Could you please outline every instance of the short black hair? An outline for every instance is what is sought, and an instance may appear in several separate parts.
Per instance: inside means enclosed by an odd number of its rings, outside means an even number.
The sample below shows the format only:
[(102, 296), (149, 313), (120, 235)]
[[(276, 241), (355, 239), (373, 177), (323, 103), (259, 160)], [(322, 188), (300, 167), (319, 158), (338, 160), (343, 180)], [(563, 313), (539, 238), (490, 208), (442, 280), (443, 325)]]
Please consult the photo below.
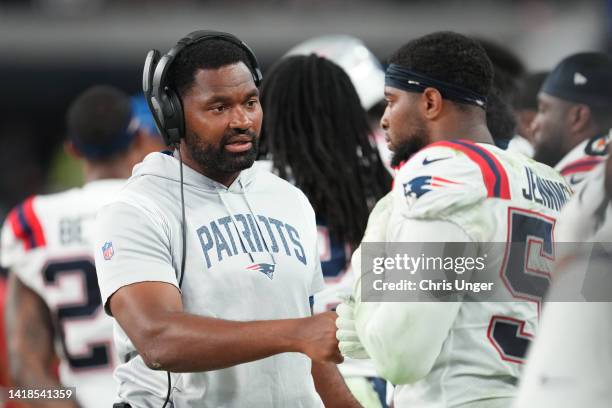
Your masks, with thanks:
[(107, 85), (96, 85), (85, 90), (72, 102), (68, 109), (66, 118), (68, 137), (77, 144), (103, 148), (116, 143), (118, 137), (126, 133), (132, 117), (131, 101), (129, 95), (123, 91), (115, 87)]
[(488, 39), (473, 37), (484, 49), (493, 65), (493, 84), (487, 98), (486, 118), (488, 127), (497, 146), (505, 149), (508, 143), (515, 135), (517, 125), (512, 106), (517, 97), (519, 90), (519, 82), (526, 72), (525, 66), (519, 57), (507, 47)]
[(515, 136), (517, 124), (515, 116), (511, 105), (504, 99), (503, 94), (496, 86), (493, 86), (491, 91), (487, 97), (486, 120), (488, 128), (497, 146), (505, 149), (509, 141)]
[(193, 84), (197, 71), (201, 69), (215, 69), (241, 62), (243, 62), (252, 73), (254, 69), (252, 66), (245, 50), (239, 46), (227, 40), (215, 38), (200, 41), (187, 47), (180, 52), (172, 62), (167, 75), (167, 83), (181, 98), (185, 93)]
[(366, 114), (351, 80), (343, 69), (327, 59), (312, 54), (308, 56), (293, 56), (282, 59), (270, 68), (262, 85), (262, 106), (266, 114), (263, 121), (261, 154), (270, 156), (275, 171), (281, 178), (293, 180), (296, 186), (302, 190), (311, 203), (318, 217), (328, 224), (331, 236), (349, 243), (356, 248), (362, 239), (367, 223), (369, 213), (376, 202), (391, 189), (391, 177), (384, 166), (376, 147), (370, 138), (371, 131)]
[(491, 61), (495, 69), (498, 69), (513, 78), (520, 78), (526, 74), (526, 67), (522, 60), (509, 48), (499, 43), (486, 38), (474, 37), (484, 49)]
[(420, 37), (409, 42), (396, 51), (389, 59), (389, 63), (396, 64), (444, 82), (463, 87), (484, 96), (488, 95), (492, 86), (493, 74), (492, 64), (483, 47), (476, 41), (466, 36), (454, 32), (442, 31)]
[(480, 38), (475, 38), (484, 49), (492, 63), (494, 72), (493, 79), (493, 88), (495, 88), (498, 95), (506, 103), (512, 105), (517, 96), (519, 89), (520, 80), (526, 73), (525, 65), (517, 55), (507, 47), (488, 39)]

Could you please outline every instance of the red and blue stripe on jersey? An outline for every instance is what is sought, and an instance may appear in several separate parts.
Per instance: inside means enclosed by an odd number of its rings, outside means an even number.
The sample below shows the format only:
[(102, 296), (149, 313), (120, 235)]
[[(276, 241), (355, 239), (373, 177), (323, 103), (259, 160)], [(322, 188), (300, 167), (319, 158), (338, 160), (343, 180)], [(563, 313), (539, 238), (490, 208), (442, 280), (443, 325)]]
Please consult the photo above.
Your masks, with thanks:
[(602, 162), (605, 161), (605, 157), (600, 157), (586, 156), (570, 163), (569, 163), (560, 170), (561, 175), (565, 177), (572, 174), (577, 173), (588, 172), (592, 170), (596, 166)]
[(36, 248), (46, 246), (46, 241), (42, 227), (36, 214), (33, 207), (34, 196), (27, 199), (21, 204), (14, 208), (8, 215), (8, 219), (14, 234), (19, 240), (23, 242), (26, 251)]
[(511, 199), (508, 176), (504, 168), (494, 155), (487, 150), (479, 146), (475, 143), (467, 140), (454, 140), (452, 141), (444, 141), (436, 142), (427, 146), (427, 148), (436, 147), (448, 147), (462, 152), (480, 168), (485, 186), (487, 191), (487, 197), (492, 198)]

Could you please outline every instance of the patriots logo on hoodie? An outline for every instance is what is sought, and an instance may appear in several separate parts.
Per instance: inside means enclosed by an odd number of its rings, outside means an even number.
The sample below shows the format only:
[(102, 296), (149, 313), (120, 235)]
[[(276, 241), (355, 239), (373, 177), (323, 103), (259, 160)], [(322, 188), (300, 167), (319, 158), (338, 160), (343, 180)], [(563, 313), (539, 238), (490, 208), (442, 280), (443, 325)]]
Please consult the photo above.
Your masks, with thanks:
[(245, 268), (248, 270), (252, 270), (261, 272), (267, 276), (272, 281), (275, 268), (275, 264), (262, 263), (258, 263), (260, 264), (253, 264)]

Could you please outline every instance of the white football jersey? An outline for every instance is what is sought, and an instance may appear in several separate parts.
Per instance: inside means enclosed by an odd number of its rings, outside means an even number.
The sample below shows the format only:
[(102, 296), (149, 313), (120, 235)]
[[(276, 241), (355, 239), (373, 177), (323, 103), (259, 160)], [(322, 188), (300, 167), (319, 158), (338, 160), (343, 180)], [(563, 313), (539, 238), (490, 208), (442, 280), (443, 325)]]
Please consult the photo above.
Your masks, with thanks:
[[(530, 351), (515, 408), (568, 408), (579, 407), (600, 408), (609, 407), (612, 400), (612, 353), (610, 347), (612, 343), (612, 302), (562, 302), (562, 298), (545, 304), (540, 331), (534, 345)], [(593, 169), (562, 212), (559, 223), (558, 240), (569, 244), (561, 244), (565, 258), (556, 268), (550, 295), (555, 296), (557, 292), (573, 274), (581, 273), (582, 269), (579, 262), (570, 261), (573, 248), (586, 248), (586, 245), (576, 245), (572, 243), (602, 243), (609, 247), (612, 242), (612, 204), (605, 191), (605, 162)], [(609, 271), (610, 257), (606, 256), (591, 258), (591, 265)], [(604, 291), (609, 289), (609, 282), (603, 282)]]
[(2, 231), (1, 263), (44, 300), (50, 310), (55, 330), (59, 335), (55, 340), (57, 353), (60, 358), (59, 372), (61, 383), (67, 386), (76, 387), (76, 397), (81, 406), (89, 408), (107, 408), (112, 406), (117, 387), (111, 375), (117, 363), (113, 345), (112, 319), (105, 314), (102, 305), (92, 250), (92, 229), (98, 209), (106, 203), (119, 191), (125, 180), (101, 180), (88, 183), (83, 187), (72, 189), (58, 194), (35, 196), (27, 200), (12, 211), (5, 222)]
[(606, 163), (602, 162), (592, 169), (586, 177), (585, 181), (574, 191), (574, 195), (564, 208), (562, 212), (558, 230), (557, 238), (559, 242), (612, 242), (612, 206), (605, 190), (605, 171)]
[[(317, 247), (317, 232), (314, 212), (307, 199), (298, 189), (269, 172), (256, 168), (243, 170), (229, 188), (212, 180), (185, 165), (183, 182), (185, 202), (186, 264), (184, 276), (180, 276), (183, 244), (180, 193), (179, 160), (166, 154), (152, 153), (134, 168), (134, 173), (115, 201), (99, 211), (95, 236), (95, 256), (103, 302), (123, 286), (146, 281), (165, 282), (180, 288), (184, 311), (192, 314), (235, 321), (273, 320), (311, 316), (310, 298), (324, 287)], [(311, 373), (311, 360), (302, 353), (283, 353), (266, 358), (222, 369), (203, 372), (172, 374), (172, 404), (177, 407), (275, 407), (320, 408), (323, 404), (315, 389)], [(114, 374), (120, 383), (117, 399), (137, 407), (161, 407), (166, 397), (168, 383), (166, 373), (149, 369), (126, 334), (115, 324), (115, 340), (122, 362)]]
[(582, 142), (575, 147), (555, 165), (555, 169), (561, 173), (571, 187), (575, 189), (585, 180), (587, 176), (596, 166), (607, 158), (610, 138), (610, 134), (604, 134), (589, 139)]
[[(535, 249), (526, 254), (502, 256), (503, 251), (496, 251), (497, 259), (488, 259), (487, 267), (500, 274), (505, 285), (497, 285), (496, 290), (506, 292), (503, 298), (529, 299), (533, 301), (501, 302), (463, 302), (431, 370), (425, 377), (413, 384), (396, 387), (395, 407), (508, 407), (516, 393), (518, 379), (527, 349), (535, 333), (538, 319), (538, 303), (548, 286), (548, 274), (551, 267), (550, 258), (554, 258), (553, 247), (555, 226), (561, 208), (570, 197), (571, 190), (557, 172), (520, 154), (504, 151), (492, 145), (456, 140), (433, 143), (414, 155), (398, 172), (393, 191), (393, 208), (387, 231), (387, 242), (410, 242), (410, 221), (417, 223), (443, 221), (458, 226), (471, 242), (498, 243), (507, 253), (516, 249), (506, 243), (532, 241)], [(529, 281), (536, 290), (530, 291), (520, 287), (520, 281)], [(539, 275), (526, 272), (527, 266), (536, 268)], [(439, 231), (440, 241), (445, 241), (444, 231)]]

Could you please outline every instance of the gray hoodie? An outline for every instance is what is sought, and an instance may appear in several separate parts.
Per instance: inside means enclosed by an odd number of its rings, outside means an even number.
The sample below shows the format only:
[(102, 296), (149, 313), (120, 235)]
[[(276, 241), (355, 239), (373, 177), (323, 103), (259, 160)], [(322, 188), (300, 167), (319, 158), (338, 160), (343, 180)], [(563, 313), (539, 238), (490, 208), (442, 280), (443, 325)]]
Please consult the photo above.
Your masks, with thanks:
[[(186, 266), (180, 289), (185, 310), (193, 314), (237, 321), (268, 320), (310, 316), (309, 297), (324, 287), (317, 249), (317, 233), (314, 212), (307, 199), (298, 189), (267, 171), (253, 168), (242, 171), (229, 188), (208, 178), (184, 165), (184, 187), (186, 222)], [(134, 169), (133, 175), (117, 197), (98, 214), (95, 244), (96, 264), (102, 297), (105, 307), (110, 296), (123, 286), (143, 281), (161, 281), (179, 287), (182, 244), (179, 162), (174, 157), (160, 153), (152, 153)], [(310, 372), (311, 361), (300, 353), (285, 353), (257, 361), (215, 371), (172, 375), (172, 400), (175, 407), (321, 407), (322, 403), (315, 390)], [(115, 323), (115, 340), (122, 364), (114, 372), (119, 384), (118, 401), (129, 402), (134, 407), (159, 407), (163, 405), (167, 387), (166, 373), (149, 370), (121, 328)]]

